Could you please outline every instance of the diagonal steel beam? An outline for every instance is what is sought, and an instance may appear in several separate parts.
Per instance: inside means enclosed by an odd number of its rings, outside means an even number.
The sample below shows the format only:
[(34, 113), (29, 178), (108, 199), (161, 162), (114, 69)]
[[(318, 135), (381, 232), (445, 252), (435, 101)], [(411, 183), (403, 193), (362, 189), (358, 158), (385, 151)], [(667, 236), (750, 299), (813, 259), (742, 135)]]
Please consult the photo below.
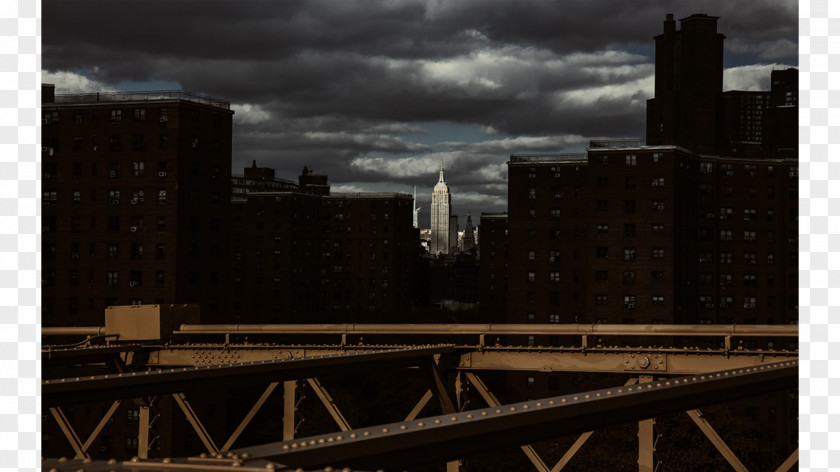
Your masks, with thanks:
[(213, 454), (220, 452), (218, 448), (213, 441), (209, 433), (203, 425), (192, 408), (191, 406), (182, 393), (177, 393), (172, 395), (178, 405), (209, 452)]
[(342, 431), (347, 431), (351, 429), (349, 424), (340, 411), (332, 398), (317, 378), (308, 378), (307, 381), (310, 386), (314, 391), (333, 419)]
[(418, 402), (412, 410), (407, 416), (404, 421), (410, 421), (416, 418), (425, 406), (426, 406), (433, 396), (431, 389), (428, 389)]
[(75, 431), (61, 408), (53, 407), (54, 408), (49, 408), (49, 410), (72, 447), (75, 453), (75, 458), (80, 459), (90, 458), (82, 444), (80, 439)]
[(111, 406), (104, 415), (92, 432), (88, 438), (82, 446), (82, 451), (87, 451), (92, 443), (99, 434), (108, 421), (112, 416), (119, 406), (122, 401), (118, 400), (113, 402)]
[(520, 445), (543, 439), (576, 432), (583, 432), (610, 425), (642, 420), (660, 415), (796, 387), (798, 380), (798, 364), (795, 360), (769, 365), (702, 374), (652, 382), (633, 386), (605, 389), (459, 413), (450, 413), (434, 417), (299, 439), (294, 441), (265, 444), (233, 451), (241, 455), (247, 453), (251, 457), (271, 460), (293, 467), (399, 468), (446, 461), (511, 445)]
[(799, 450), (798, 448), (791, 453), (791, 454), (775, 472), (786, 472), (790, 471), (793, 466), (798, 462)]
[(726, 444), (725, 442), (718, 434), (707, 420), (703, 416), (702, 412), (698, 409), (691, 409), (686, 412), (702, 431), (733, 469), (738, 472), (748, 472), (747, 468), (743, 464)]
[[(470, 371), (465, 374), (470, 382), (476, 389), (488, 405), (492, 407), (497, 407), (501, 405), (501, 403), (478, 376)], [(524, 445), (520, 447), (524, 453), (539, 472), (549, 472), (549, 468), (531, 445)]]
[[(595, 431), (587, 431), (589, 432), (582, 433), (551, 470), (551, 472), (560, 472), (571, 460), (574, 456), (592, 435)], [(627, 386), (636, 384), (638, 381), (638, 377), (632, 377), (623, 385)]]
[(278, 382), (272, 382), (264, 391), (225, 443), (219, 451), (223, 453), (228, 451), (244, 430), (244, 429), (250, 422), (278, 385)]
[(42, 381), (42, 403), (47, 407), (76, 403), (165, 394), (172, 394), (186, 391), (247, 385), (264, 385), (269, 382), (289, 380), (386, 368), (419, 365), (427, 361), (433, 355), (452, 352), (452, 345), (443, 345), (396, 349), (387, 349), (371, 352), (313, 357), (300, 359), (278, 359), (266, 361), (210, 366), (167, 369), (163, 370), (47, 380)]
[(432, 388), (436, 395), (440, 403), (442, 411), (445, 413), (453, 413), (457, 411), (455, 404), (450, 396), (443, 380), (438, 366), (433, 360), (427, 359), (423, 364), (426, 373)]

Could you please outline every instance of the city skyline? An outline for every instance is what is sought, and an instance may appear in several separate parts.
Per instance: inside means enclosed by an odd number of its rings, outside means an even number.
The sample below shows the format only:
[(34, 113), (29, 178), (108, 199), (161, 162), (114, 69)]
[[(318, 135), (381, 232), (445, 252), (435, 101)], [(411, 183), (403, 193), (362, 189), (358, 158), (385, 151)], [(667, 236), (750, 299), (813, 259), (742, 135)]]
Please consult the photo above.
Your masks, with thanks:
[[(797, 66), (797, 2), (781, 1), (730, 4), (712, 1), (694, 2), (689, 7), (673, 2), (657, 2), (642, 10), (620, 2), (563, 2), (562, 9), (552, 4), (496, 1), (480, 3), (403, 2), (393, 5), (316, 2), (249, 3), (215, 2), (127, 2), (116, 6), (94, 1), (65, 3), (48, 1), (44, 3), (43, 81), (56, 84), (58, 93), (120, 89), (183, 89), (231, 100), (234, 111), (233, 170), (253, 162), (278, 169), (278, 176), (294, 176), (302, 164), (329, 175), (335, 191), (393, 191), (409, 193), (418, 185), (418, 206), (428, 206), (441, 158), (447, 168), (453, 195), (453, 215), (505, 210), (507, 195), (507, 158), (513, 153), (582, 152), (591, 138), (643, 137), (645, 100), (653, 96), (653, 48), (648, 25), (659, 23), (667, 12), (681, 18), (697, 12), (721, 17), (720, 31), (727, 35), (724, 89), (766, 90), (770, 69)], [(428, 227), (430, 217), (420, 213), (420, 227)], [(185, 18), (194, 19), (186, 27), (178, 24)]]

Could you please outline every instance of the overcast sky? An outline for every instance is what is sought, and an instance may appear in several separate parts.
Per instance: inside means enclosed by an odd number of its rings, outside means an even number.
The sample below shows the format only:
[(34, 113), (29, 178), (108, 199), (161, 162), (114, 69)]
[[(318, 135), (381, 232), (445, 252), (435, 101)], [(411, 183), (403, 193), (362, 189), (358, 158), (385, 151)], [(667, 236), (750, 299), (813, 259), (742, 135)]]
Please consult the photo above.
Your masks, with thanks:
[(305, 164), (328, 175), (334, 191), (390, 191), (410, 193), (417, 186), (421, 225), (427, 225), (431, 195), (442, 161), (462, 230), (467, 210), (477, 217), (481, 211), (505, 211), (507, 198), (507, 159), (514, 153), (583, 152), (592, 138), (644, 137), (645, 101), (653, 96), (653, 37), (661, 32), (666, 12), (679, 19), (698, 12), (720, 17), (717, 30), (725, 34), (724, 89), (768, 90), (771, 69), (797, 66), (798, 6), (796, 0), (695, 0), (691, 1), (567, 0), (543, 1), (515, 0), (365, 0), (237, 1), (43, 0), (42, 81), (56, 84), (56, 93), (116, 90), (184, 89), (231, 101), (234, 110), (233, 173), (252, 163), (277, 169), (278, 177), (295, 179)]

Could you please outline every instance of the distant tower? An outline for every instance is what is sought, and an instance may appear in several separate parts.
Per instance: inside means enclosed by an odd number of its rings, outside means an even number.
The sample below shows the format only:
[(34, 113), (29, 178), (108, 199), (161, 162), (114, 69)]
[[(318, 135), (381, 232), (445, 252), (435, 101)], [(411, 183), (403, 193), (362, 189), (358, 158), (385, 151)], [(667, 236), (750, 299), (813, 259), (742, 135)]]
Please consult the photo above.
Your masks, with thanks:
[(413, 224), (414, 228), (419, 228), (419, 215), (418, 215), (421, 208), (417, 206), (416, 190), (416, 186), (414, 187), (413, 210)]
[(443, 165), (441, 165), (439, 181), (435, 186), (432, 197), (431, 210), (431, 230), (430, 253), (433, 255), (449, 253), (450, 241), (450, 218), (451, 208), (449, 188), (444, 179), (444, 172)]
[(466, 219), (464, 234), (463, 243), (463, 252), (467, 253), (471, 251), (475, 246), (474, 230), (473, 225), (471, 219), (471, 215), (468, 211), (467, 221)]

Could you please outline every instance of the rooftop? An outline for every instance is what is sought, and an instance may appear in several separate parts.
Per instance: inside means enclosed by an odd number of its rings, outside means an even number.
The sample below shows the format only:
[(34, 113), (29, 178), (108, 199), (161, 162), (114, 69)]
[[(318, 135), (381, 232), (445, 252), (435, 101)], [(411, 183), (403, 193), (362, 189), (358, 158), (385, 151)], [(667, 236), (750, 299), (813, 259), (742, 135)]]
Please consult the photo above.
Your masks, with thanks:
[(90, 104), (116, 102), (130, 102), (164, 100), (184, 100), (203, 104), (227, 110), (230, 110), (230, 102), (215, 98), (183, 90), (176, 90), (172, 91), (142, 91), (120, 92), (105, 92), (74, 94), (56, 94), (54, 104)]

